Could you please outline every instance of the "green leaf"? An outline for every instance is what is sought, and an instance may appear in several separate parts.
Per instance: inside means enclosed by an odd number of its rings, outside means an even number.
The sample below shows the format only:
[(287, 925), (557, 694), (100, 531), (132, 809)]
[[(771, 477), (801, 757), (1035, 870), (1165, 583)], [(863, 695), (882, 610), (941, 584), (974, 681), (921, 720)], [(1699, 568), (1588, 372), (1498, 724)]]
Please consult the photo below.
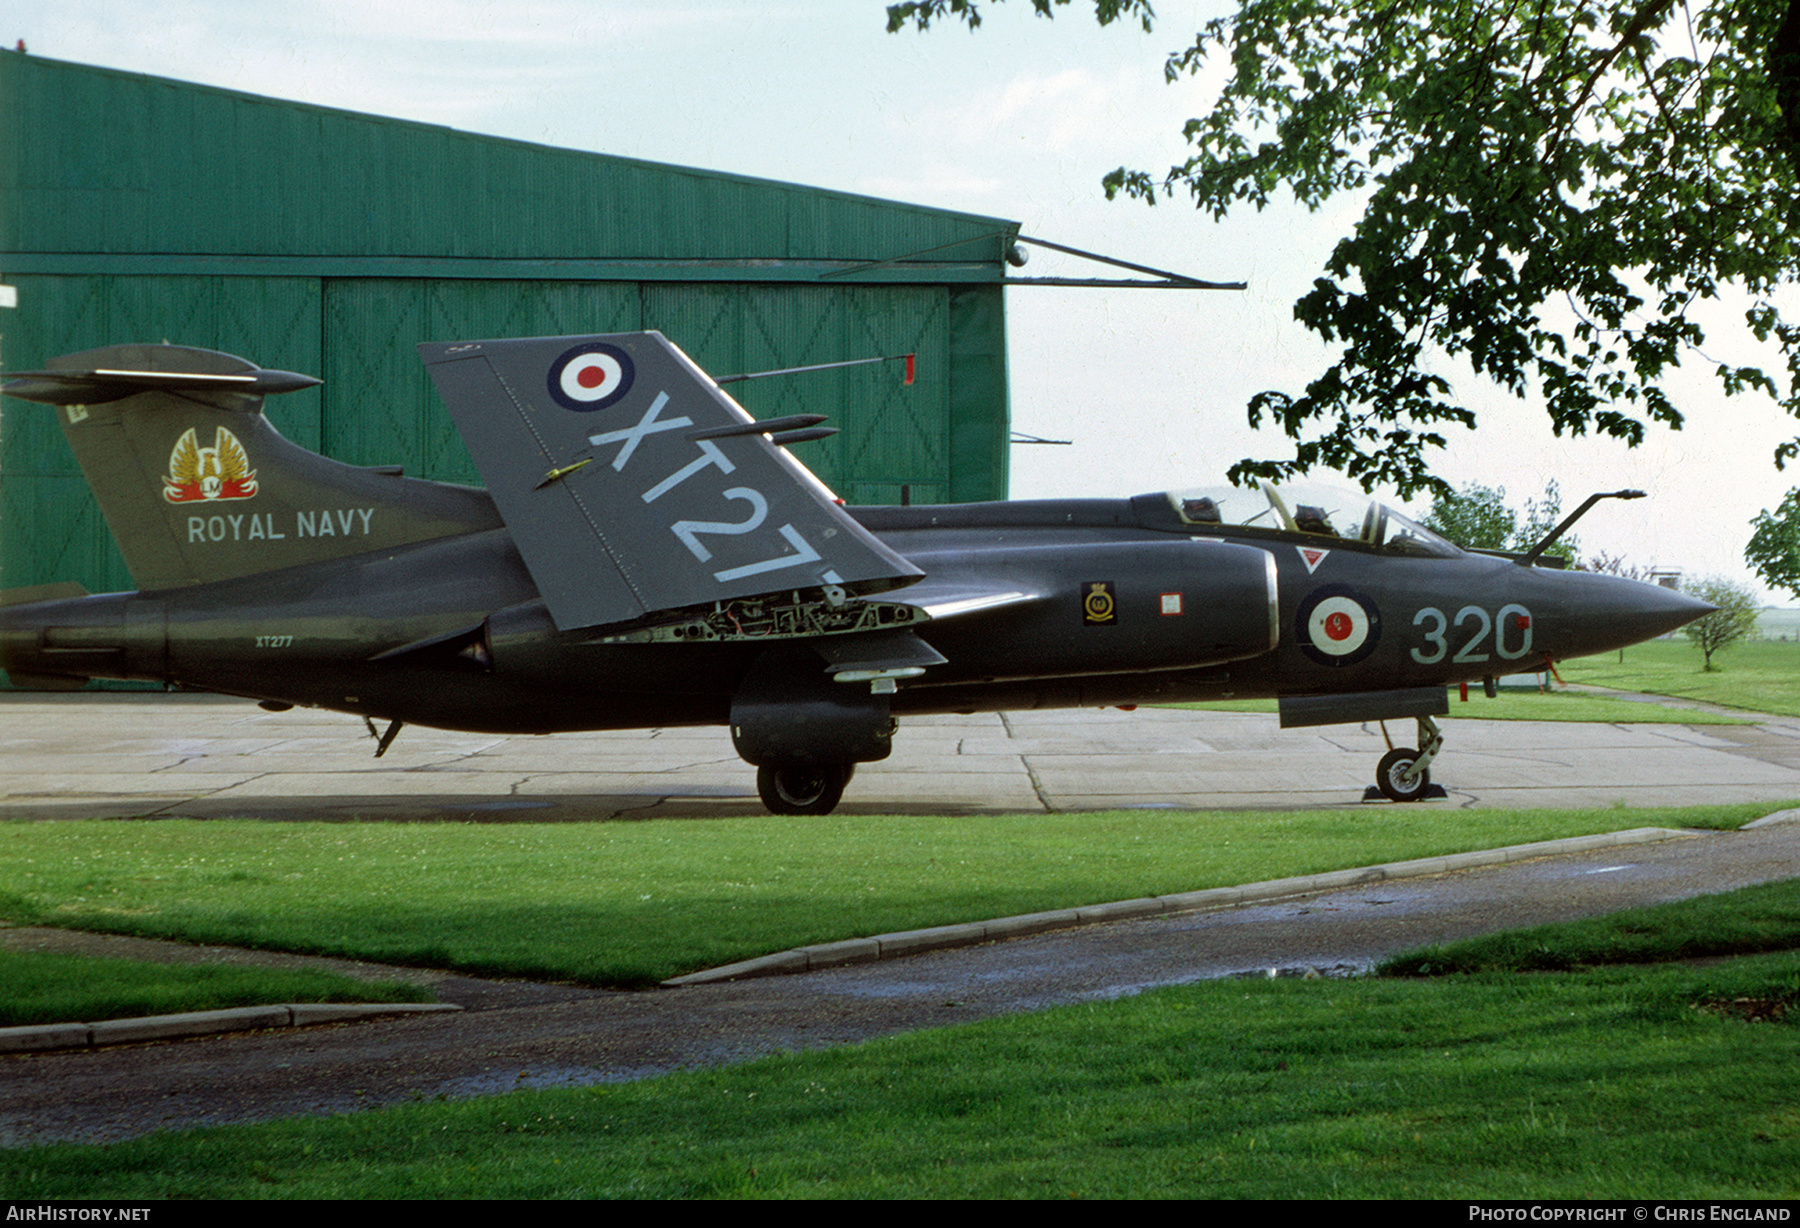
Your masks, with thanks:
[[(1211, 21), (1162, 64), (1167, 81), (1217, 74), (1224, 83), (1210, 110), (1183, 124), (1186, 159), (1166, 172), (1118, 167), (1101, 181), (1107, 198), (1187, 198), (1212, 219), (1286, 195), (1312, 209), (1354, 193), (1362, 215), (1334, 247), (1312, 289), (1295, 304), (1295, 317), (1336, 351), (1305, 389), (1261, 392), (1248, 406), (1251, 424), (1279, 424), (1294, 450), (1290, 458), (1241, 461), (1234, 476), (1280, 476), (1330, 464), (1366, 483), (1441, 490), (1430, 470), (1450, 424), (1472, 429), (1477, 419), (1443, 372), (1454, 366), (1541, 404), (1558, 434), (1597, 433), (1640, 444), (1651, 422), (1677, 430), (1685, 420), (1664, 382), (1706, 340), (1693, 310), (1728, 289), (1754, 295), (1747, 335), (1780, 345), (1785, 371), (1714, 364), (1726, 394), (1766, 394), (1800, 417), (1800, 327), (1788, 323), (1770, 297), (1800, 275), (1800, 0), (1688, 6), (1668, 0), (1541, 0), (1526, 6), (1471, 0), (1241, 0), (1232, 15)], [(971, 0), (924, 0), (889, 7), (889, 29), (955, 18), (974, 28), (981, 16)], [(1130, 18), (1150, 30), (1153, 12), (1142, 0), (1093, 0), (1099, 24)], [(1776, 451), (1777, 465), (1800, 455), (1800, 439)], [(1031, 0), (1042, 17), (1071, 0)]]

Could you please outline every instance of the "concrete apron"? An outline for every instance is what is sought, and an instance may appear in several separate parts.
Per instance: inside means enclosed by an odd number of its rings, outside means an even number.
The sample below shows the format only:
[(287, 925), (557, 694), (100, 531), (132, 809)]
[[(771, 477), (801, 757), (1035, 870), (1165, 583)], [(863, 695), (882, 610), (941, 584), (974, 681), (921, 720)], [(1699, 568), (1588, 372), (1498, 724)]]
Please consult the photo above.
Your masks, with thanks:
[[(751, 769), (737, 758), (722, 727), (510, 737), (405, 728), (381, 760), (361, 720), (311, 709), (267, 714), (248, 701), (196, 695), (0, 693), (0, 814), (10, 818), (155, 817), (487, 821), (559, 821), (761, 814)], [(890, 760), (860, 766), (839, 810), (849, 814), (1043, 812), (1135, 807), (1313, 809), (1359, 805), (1385, 743), (1378, 725), (1280, 731), (1273, 715), (1141, 709), (1060, 711), (913, 719), (903, 722)], [(1743, 727), (1457, 720), (1453, 711), (1433, 777), (1450, 795), (1432, 807), (1662, 806), (1800, 798), (1800, 722), (1776, 718)], [(1388, 725), (1396, 745), (1415, 744), (1411, 721)]]

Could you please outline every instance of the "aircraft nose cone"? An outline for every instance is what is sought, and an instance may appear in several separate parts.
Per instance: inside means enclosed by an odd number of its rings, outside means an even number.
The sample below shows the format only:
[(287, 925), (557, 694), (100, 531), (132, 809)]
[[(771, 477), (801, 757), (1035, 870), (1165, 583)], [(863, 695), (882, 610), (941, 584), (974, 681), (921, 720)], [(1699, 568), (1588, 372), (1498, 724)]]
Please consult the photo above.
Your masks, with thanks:
[(1563, 573), (1574, 588), (1568, 603), (1574, 642), (1566, 655), (1584, 655), (1617, 649), (1664, 635), (1714, 611), (1717, 607), (1677, 591), (1657, 585), (1612, 576), (1583, 573)]
[(1628, 582), (1637, 584), (1627, 601), (1630, 607), (1620, 614), (1622, 622), (1643, 640), (1673, 631), (1715, 611), (1718, 607), (1678, 591), (1657, 585)]

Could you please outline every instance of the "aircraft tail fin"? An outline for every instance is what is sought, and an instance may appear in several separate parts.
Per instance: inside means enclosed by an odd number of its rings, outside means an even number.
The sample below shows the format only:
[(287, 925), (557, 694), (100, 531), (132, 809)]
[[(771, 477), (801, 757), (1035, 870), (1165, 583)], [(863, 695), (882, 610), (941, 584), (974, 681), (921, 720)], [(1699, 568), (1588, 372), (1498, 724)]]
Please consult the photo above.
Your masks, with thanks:
[(292, 372), (266, 370), (236, 356), (183, 346), (127, 344), (54, 358), (44, 370), (23, 373), (0, 388), (10, 396), (56, 406), (62, 427), (138, 588), (164, 589), (259, 573), (500, 524), (483, 492), (333, 462), (284, 439), (261, 413), (264, 396), (315, 386), (319, 380)]

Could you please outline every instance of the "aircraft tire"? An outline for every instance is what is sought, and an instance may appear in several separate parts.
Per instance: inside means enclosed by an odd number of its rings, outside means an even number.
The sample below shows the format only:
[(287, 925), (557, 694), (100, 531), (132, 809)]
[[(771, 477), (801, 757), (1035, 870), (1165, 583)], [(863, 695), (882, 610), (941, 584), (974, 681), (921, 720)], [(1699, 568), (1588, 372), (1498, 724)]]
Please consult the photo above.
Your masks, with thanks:
[(1380, 761), (1377, 771), (1376, 783), (1380, 792), (1391, 800), (1398, 802), (1417, 801), (1424, 797), (1429, 787), (1429, 771), (1420, 773), (1419, 777), (1409, 784), (1402, 779), (1402, 774), (1419, 758), (1419, 751), (1409, 748), (1396, 748), (1388, 752)]
[(854, 765), (830, 765), (818, 768), (780, 769), (764, 766), (757, 769), (757, 788), (763, 804), (771, 813), (786, 815), (825, 815), (835, 809), (854, 770)]

